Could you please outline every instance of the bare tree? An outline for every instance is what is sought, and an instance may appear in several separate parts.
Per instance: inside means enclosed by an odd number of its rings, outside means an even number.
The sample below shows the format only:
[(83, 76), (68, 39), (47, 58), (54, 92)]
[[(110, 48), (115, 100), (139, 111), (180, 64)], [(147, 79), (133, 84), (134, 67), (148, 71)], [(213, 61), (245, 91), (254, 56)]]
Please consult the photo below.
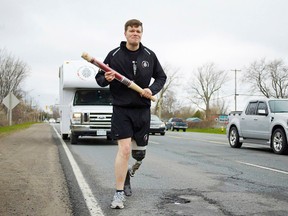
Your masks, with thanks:
[(164, 96), (161, 105), (161, 116), (160, 116), (158, 111), (158, 116), (161, 118), (167, 118), (172, 115), (173, 115), (174, 111), (175, 109), (176, 111), (177, 103), (175, 92), (168, 89), (165, 94), (165, 98)]
[(226, 104), (224, 99), (218, 98), (215, 99), (217, 100), (213, 100), (212, 106), (209, 107), (213, 107), (214, 112), (212, 113), (217, 114), (223, 114), (227, 113), (228, 109), (228, 105)]
[(288, 94), (288, 71), (288, 67), (284, 65), (284, 64), (283, 60), (275, 60), (268, 64), (268, 69), (270, 73), (271, 79), (272, 77), (272, 82), (271, 84), (274, 91), (272, 94), (273, 97), (280, 98), (286, 98), (288, 97), (287, 92)]
[(10, 92), (12, 92), (17, 95), (20, 94), (21, 89), (20, 86), (23, 81), (27, 75), (29, 71), (29, 69), (26, 63), (7, 54), (5, 50), (1, 49), (0, 50), (0, 102), (2, 102), (3, 98)]
[[(189, 100), (196, 105), (196, 106), (205, 111), (206, 119), (209, 118), (210, 114), (210, 103), (215, 93), (219, 91), (222, 86), (225, 82), (227, 77), (227, 72), (221, 70), (217, 70), (217, 69), (214, 63), (207, 63), (202, 66), (198, 68), (197, 73), (193, 78), (191, 78), (192, 82), (188, 83), (188, 90), (191, 96), (189, 96)], [(202, 107), (203, 103), (205, 107)]]
[(164, 65), (163, 69), (165, 72), (167, 76), (167, 78), (166, 82), (164, 86), (161, 90), (158, 95), (158, 99), (155, 106), (155, 114), (157, 114), (160, 119), (162, 115), (162, 111), (166, 112), (169, 110), (164, 110), (169, 108), (171, 108), (176, 101), (175, 96), (175, 94), (173, 94), (172, 85), (173, 83), (173, 87), (176, 86), (177, 86), (177, 82), (179, 69), (177, 68), (175, 69), (168, 65)]
[(246, 74), (244, 77), (243, 81), (251, 84), (251, 89), (254, 93), (256, 91), (262, 93), (265, 97), (286, 98), (288, 97), (288, 67), (284, 64), (283, 60), (275, 60), (270, 62), (266, 62), (265, 58), (260, 59), (262, 60), (252, 62), (246, 70)]

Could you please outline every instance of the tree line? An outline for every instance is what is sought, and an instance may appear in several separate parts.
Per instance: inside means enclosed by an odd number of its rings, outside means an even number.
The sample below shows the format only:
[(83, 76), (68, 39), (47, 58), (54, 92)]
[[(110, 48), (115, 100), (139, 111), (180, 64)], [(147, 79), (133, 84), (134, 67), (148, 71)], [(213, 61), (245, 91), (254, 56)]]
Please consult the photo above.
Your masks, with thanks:
[[(152, 110), (153, 113), (166, 120), (171, 117), (175, 116), (184, 118), (193, 117), (198, 117), (205, 120), (210, 120), (213, 116), (221, 114), (227, 114), (227, 106), (224, 100), (219, 97), (219, 92), (225, 83), (229, 81), (227, 71), (219, 69), (214, 62), (209, 62), (202, 65), (195, 70), (186, 72), (186, 74), (191, 74), (184, 82), (179, 68), (175, 68), (167, 64), (162, 67), (167, 75), (167, 80), (163, 88), (157, 95), (158, 100)], [(33, 107), (31, 101), (26, 101), (27, 92), (24, 91), (22, 87), (24, 81), (29, 75), (31, 69), (28, 64), (10, 54), (4, 49), (0, 49), (0, 126), (7, 124), (7, 109), (2, 103), (4, 98), (11, 92), (22, 102), (13, 109), (13, 121), (17, 123), (22, 122), (42, 120), (47, 114), (37, 107)], [(250, 63), (242, 69), (243, 79), (238, 81), (250, 85), (247, 91), (262, 95), (268, 98), (272, 97), (279, 98), (288, 98), (288, 67), (282, 59), (277, 59), (270, 61), (263, 58)], [(185, 98), (186, 103), (184, 103), (183, 96), (178, 99), (179, 94), (184, 95), (186, 94)]]
[(13, 117), (12, 121), (17, 124), (18, 123), (31, 122), (40, 120), (41, 112), (37, 107), (33, 107), (31, 101), (30, 102), (26, 100), (26, 93), (22, 87), (24, 81), (29, 75), (30, 69), (28, 64), (17, 58), (8, 53), (5, 49), (0, 49), (0, 126), (4, 126), (8, 125), (8, 120), (7, 115), (8, 111), (2, 102), (5, 97), (11, 92), (21, 101), (12, 111), (13, 113)]
[[(199, 117), (208, 121), (214, 116), (221, 114), (227, 114), (228, 107), (224, 100), (219, 97), (219, 92), (225, 83), (229, 81), (228, 76), (228, 72), (217, 68), (214, 62), (208, 62), (197, 68), (195, 72), (191, 73), (191, 76), (186, 83), (182, 83), (178, 82), (179, 76), (179, 68), (174, 69), (170, 67), (164, 66), (164, 69), (167, 75), (167, 81), (163, 89), (158, 95), (158, 102), (153, 112), (164, 119), (174, 116), (185, 118), (192, 117)], [(262, 59), (253, 61), (242, 69), (243, 78), (238, 80), (241, 83), (248, 84), (247, 92), (253, 92), (253, 95), (261, 95), (268, 98), (288, 98), (288, 67), (282, 59), (277, 59), (269, 61), (262, 57)], [(186, 99), (190, 102), (189, 105), (183, 106), (177, 98), (175, 92), (178, 87), (183, 92), (189, 93)]]

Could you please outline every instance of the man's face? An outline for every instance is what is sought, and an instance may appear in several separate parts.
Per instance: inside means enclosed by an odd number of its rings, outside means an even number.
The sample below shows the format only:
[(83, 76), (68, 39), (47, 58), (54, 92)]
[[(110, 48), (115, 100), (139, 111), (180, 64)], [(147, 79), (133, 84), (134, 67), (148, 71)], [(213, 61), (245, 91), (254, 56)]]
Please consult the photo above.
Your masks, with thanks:
[(142, 34), (142, 27), (140, 26), (137, 27), (133, 26), (134, 27), (128, 26), (127, 31), (126, 29), (125, 36), (126, 38), (128, 43), (134, 46), (140, 45), (138, 44), (141, 42)]

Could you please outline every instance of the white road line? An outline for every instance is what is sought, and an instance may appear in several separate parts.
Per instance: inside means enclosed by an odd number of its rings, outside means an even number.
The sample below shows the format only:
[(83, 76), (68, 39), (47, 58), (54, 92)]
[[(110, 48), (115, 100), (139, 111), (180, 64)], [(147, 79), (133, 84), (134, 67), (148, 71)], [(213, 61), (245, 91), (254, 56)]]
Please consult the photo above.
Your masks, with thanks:
[(215, 141), (211, 140), (207, 140), (207, 142), (215, 144), (227, 145), (227, 143)]
[(245, 164), (246, 165), (255, 167), (268, 170), (284, 174), (288, 175), (288, 172), (284, 171), (271, 168), (262, 166), (249, 163), (238, 161), (237, 160), (238, 163)]
[(175, 136), (169, 135), (168, 137), (179, 139), (189, 139), (191, 138), (186, 138), (179, 136)]
[(189, 137), (187, 138), (179, 136), (171, 136), (171, 135), (168, 137), (179, 139), (185, 139), (187, 140), (198, 141), (212, 143), (216, 144), (227, 145), (227, 143), (220, 142), (212, 140), (197, 139), (193, 138), (189, 138)]
[(77, 181), (82, 193), (87, 206), (91, 216), (104, 216), (104, 215), (99, 205), (92, 192), (83, 175), (81, 171), (72, 154), (66, 144), (62, 139), (60, 135), (54, 127), (53, 128), (60, 140), (68, 158), (74, 173)]
[(149, 143), (157, 144), (161, 144), (158, 142), (150, 141), (149, 139)]

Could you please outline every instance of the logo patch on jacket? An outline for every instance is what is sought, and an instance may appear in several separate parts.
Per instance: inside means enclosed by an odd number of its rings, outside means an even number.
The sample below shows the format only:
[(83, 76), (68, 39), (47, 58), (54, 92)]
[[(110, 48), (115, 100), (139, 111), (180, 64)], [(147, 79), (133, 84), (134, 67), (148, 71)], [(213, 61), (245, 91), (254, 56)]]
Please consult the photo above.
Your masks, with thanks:
[(144, 62), (143, 60), (141, 64), (142, 68), (146, 68), (149, 67), (149, 62), (144, 60)]

